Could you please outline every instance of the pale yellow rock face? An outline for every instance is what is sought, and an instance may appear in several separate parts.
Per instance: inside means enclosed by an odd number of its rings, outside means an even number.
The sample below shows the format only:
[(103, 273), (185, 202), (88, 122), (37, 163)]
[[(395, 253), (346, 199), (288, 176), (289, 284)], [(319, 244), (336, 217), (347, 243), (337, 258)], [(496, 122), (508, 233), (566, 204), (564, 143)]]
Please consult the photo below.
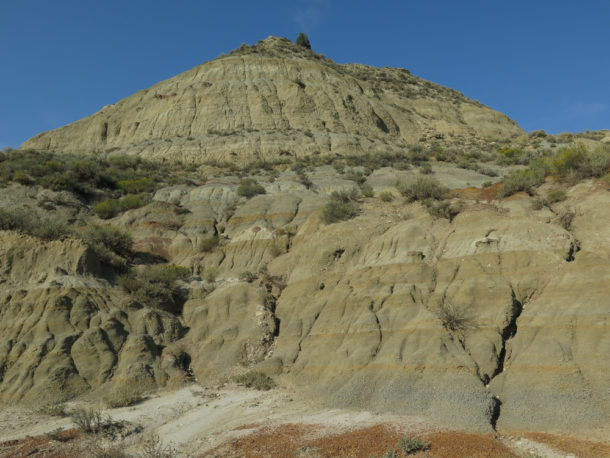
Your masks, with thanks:
[(71, 124), (39, 135), (24, 143), (23, 148), (80, 154), (116, 151), (169, 162), (200, 163), (209, 159), (225, 160), (229, 158), (244, 161), (313, 154), (352, 154), (399, 151), (423, 137), (440, 136), (506, 138), (522, 134), (522, 130), (506, 116), (468, 99), (457, 92), (420, 79), (402, 69), (376, 68), (353, 64), (339, 65), (282, 39), (271, 37), (253, 48), (232, 53), (201, 65), (102, 109), (93, 115)]
[[(314, 392), (334, 405), (365, 406), (385, 410), (433, 415), (441, 421), (477, 427), (491, 422), (504, 429), (578, 429), (593, 431), (608, 425), (610, 373), (608, 314), (610, 305), (610, 258), (608, 254), (608, 192), (591, 186), (586, 194), (578, 204), (590, 211), (584, 221), (596, 214), (594, 252), (588, 251), (579, 215), (575, 218), (573, 234), (548, 220), (544, 212), (531, 212), (531, 199), (519, 194), (500, 206), (479, 206), (463, 212), (453, 222), (435, 221), (420, 212), (404, 222), (385, 222), (388, 217), (372, 210), (350, 222), (324, 227), (306, 222), (293, 241), (291, 252), (271, 263), (271, 272), (289, 271), (286, 288), (279, 299), (276, 312), (281, 328), (268, 367), (280, 367), (302, 386), (314, 386)], [(442, 306), (453, 305), (468, 321), (463, 332), (450, 332), (442, 326)], [(493, 395), (502, 403), (494, 407)]]
[[(326, 226), (319, 219), (327, 195), (299, 188), (289, 174), (267, 184), (268, 194), (241, 201), (230, 218), (221, 209), (236, 198), (237, 181), (232, 178), (213, 180), (202, 186), (171, 187), (158, 193), (156, 202), (116, 217), (111, 223), (132, 231), (137, 248), (165, 254), (170, 262), (190, 267), (194, 275), (185, 285), (189, 294), (179, 316), (146, 307), (130, 308), (126, 297), (99, 275), (99, 265), (86, 246), (76, 240), (46, 242), (8, 232), (0, 233), (0, 274), (3, 281), (0, 296), (0, 395), (5, 399), (34, 399), (57, 390), (64, 396), (99, 390), (117, 382), (159, 387), (191, 370), (199, 381), (215, 381), (252, 367), (268, 371), (282, 383), (298, 386), (322, 404), (424, 416), (446, 426), (474, 429), (565, 431), (604, 436), (610, 423), (608, 328), (610, 269), (610, 203), (607, 189), (589, 180), (569, 189), (567, 201), (534, 212), (531, 197), (522, 194), (489, 203), (470, 202), (453, 221), (432, 218), (420, 204), (364, 199), (360, 217)], [(196, 244), (223, 225), (220, 248), (213, 252), (201, 253)], [(569, 208), (576, 213), (570, 228), (563, 228), (557, 215)], [(444, 313), (449, 309), (463, 324), (452, 330)], [(332, 185), (323, 167), (319, 176), (312, 172), (312, 181)], [(182, 202), (182, 208), (161, 200), (169, 196)], [(248, 283), (248, 271), (258, 278)]]

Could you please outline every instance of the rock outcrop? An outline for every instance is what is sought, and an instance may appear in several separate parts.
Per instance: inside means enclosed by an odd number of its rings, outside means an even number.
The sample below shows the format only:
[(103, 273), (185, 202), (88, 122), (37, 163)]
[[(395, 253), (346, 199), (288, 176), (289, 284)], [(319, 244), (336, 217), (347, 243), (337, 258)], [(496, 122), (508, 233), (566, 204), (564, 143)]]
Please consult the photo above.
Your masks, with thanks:
[(167, 345), (183, 336), (185, 331), (178, 318), (167, 312), (131, 306), (124, 296), (100, 276), (102, 270), (95, 254), (82, 241), (70, 240), (48, 242), (0, 230), (0, 387), (0, 400), (20, 399), (40, 405), (68, 398), (98, 388), (109, 381), (141, 387), (165, 384), (172, 377), (179, 378), (184, 375), (184, 369), (177, 364), (163, 367), (163, 350)]
[(79, 121), (52, 131), (42, 133), (23, 144), (23, 148), (79, 154), (109, 152), (135, 154), (151, 159), (173, 162), (198, 163), (208, 160), (267, 160), (318, 153), (335, 155), (399, 151), (423, 138), (449, 139), (453, 142), (480, 137), (505, 138), (524, 133), (510, 118), (465, 97), (461, 93), (417, 78), (404, 69), (377, 68), (353, 64), (341, 65), (283, 39), (271, 37), (252, 47), (244, 47), (135, 94)]
[[(314, 185), (308, 190), (291, 171), (266, 184), (267, 194), (248, 199), (237, 196), (238, 180), (219, 177), (200, 186), (180, 185), (160, 190), (151, 204), (116, 217), (111, 223), (132, 232), (136, 247), (190, 268), (193, 276), (183, 285), (189, 292), (180, 315), (131, 304), (127, 296), (106, 279), (97, 259), (83, 242), (70, 239), (48, 242), (3, 231), (0, 247), (0, 334), (0, 392), (5, 399), (31, 399), (39, 395), (65, 397), (119, 383), (159, 386), (192, 373), (200, 380), (219, 380), (242, 367), (259, 367), (310, 392), (312, 397), (330, 406), (345, 406), (433, 417), (441, 424), (483, 430), (493, 427), (511, 429), (600, 431), (610, 420), (608, 334), (608, 282), (610, 278), (610, 204), (607, 190), (594, 180), (572, 187), (566, 201), (533, 212), (531, 197), (521, 193), (503, 201), (469, 201), (453, 221), (432, 217), (421, 205), (365, 199), (360, 217), (327, 226), (320, 222), (321, 209), (332, 190), (354, 186), (322, 167), (309, 174)], [(376, 190), (387, 188), (380, 176), (413, 173), (387, 170), (369, 177)], [(216, 234), (221, 245), (213, 252), (201, 252), (200, 242)], [(574, 215), (568, 226), (560, 216), (567, 211)], [(437, 172), (450, 173), (445, 164)]]
[[(482, 167), (464, 153), (462, 166), (417, 158), (403, 167), (386, 161), (373, 171), (349, 162), (321, 166), (310, 158), (289, 166), (286, 162), (255, 177), (265, 192), (248, 199), (239, 193), (241, 175), (230, 167), (191, 168), (191, 178), (157, 190), (151, 203), (102, 222), (128, 231), (134, 238), (134, 272), (160, 260), (186, 268), (190, 274), (179, 283), (185, 299), (170, 311), (131, 297), (88, 245), (69, 236), (50, 242), (8, 231), (0, 231), (0, 398), (7, 400), (64, 399), (83, 393), (101, 392), (118, 383), (153, 387), (191, 378), (212, 383), (250, 368), (262, 369), (324, 404), (429, 417), (446, 426), (487, 431), (534, 430), (610, 434), (610, 329), (610, 195), (603, 179), (594, 178), (569, 186), (550, 179), (537, 190), (541, 196), (562, 185), (567, 200), (542, 201), (522, 192), (496, 201), (498, 175), (522, 166), (489, 149), (486, 158), (500, 157), (496, 164)], [(35, 137), (24, 144), (26, 148), (73, 153), (128, 153), (160, 161), (200, 164), (211, 160), (240, 162), (324, 155), (349, 155), (402, 152), (421, 139), (460, 145), (523, 134), (514, 121), (455, 92), (416, 78), (405, 70), (338, 64), (282, 39), (270, 38), (252, 47), (244, 47), (136, 94), (71, 125)], [(76, 230), (101, 221), (92, 215), (86, 199), (12, 183), (2, 191), (1, 207), (23, 206), (31, 214), (60, 216)], [(453, 203), (463, 198), (458, 216), (431, 213), (423, 204), (400, 199), (395, 183), (418, 177), (430, 173), (453, 190)], [(324, 225), (322, 210), (335, 190), (358, 196), (359, 216), (347, 221)]]

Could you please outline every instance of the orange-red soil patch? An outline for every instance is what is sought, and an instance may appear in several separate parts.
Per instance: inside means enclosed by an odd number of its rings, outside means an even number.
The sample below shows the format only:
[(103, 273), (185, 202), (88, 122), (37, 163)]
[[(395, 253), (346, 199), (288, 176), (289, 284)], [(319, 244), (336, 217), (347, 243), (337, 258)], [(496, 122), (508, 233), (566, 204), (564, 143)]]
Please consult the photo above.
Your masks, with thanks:
[(7, 441), (0, 443), (0, 456), (10, 458), (24, 457), (47, 458), (60, 458), (77, 457), (74, 454), (69, 452), (70, 447), (66, 447), (69, 443), (79, 437), (79, 431), (75, 429), (61, 431), (56, 438), (59, 440), (52, 440), (48, 435), (43, 435), (32, 437), (27, 437), (24, 439)]
[(452, 193), (457, 197), (465, 199), (473, 200), (477, 199), (481, 201), (485, 201), (489, 203), (496, 198), (498, 192), (503, 184), (498, 182), (491, 185), (491, 186), (484, 188), (471, 187), (459, 189), (452, 190)]
[(581, 458), (597, 458), (610, 457), (610, 444), (583, 440), (571, 437), (545, 433), (526, 432), (518, 434), (524, 437), (544, 444), (567, 453), (573, 454)]
[(320, 425), (285, 424), (273, 427), (264, 427), (246, 436), (228, 441), (202, 456), (209, 457), (229, 456), (234, 457), (282, 457), (291, 456), (314, 457), (380, 457), (389, 451), (400, 452), (398, 444), (399, 439), (406, 435), (427, 440), (431, 449), (410, 455), (415, 457), (448, 458), (473, 457), (513, 458), (518, 457), (491, 434), (480, 434), (457, 432), (434, 432), (418, 434), (407, 434), (389, 425), (381, 424), (368, 427), (340, 432), (325, 431), (325, 427)]

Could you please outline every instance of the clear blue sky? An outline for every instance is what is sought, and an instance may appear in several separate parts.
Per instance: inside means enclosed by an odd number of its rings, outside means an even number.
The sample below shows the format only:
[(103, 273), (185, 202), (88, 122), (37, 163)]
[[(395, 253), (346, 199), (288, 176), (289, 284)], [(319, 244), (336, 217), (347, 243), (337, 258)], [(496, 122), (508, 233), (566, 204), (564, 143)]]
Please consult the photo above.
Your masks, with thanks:
[(308, 33), (314, 50), (342, 63), (355, 62), (378, 66), (405, 67), (418, 76), (453, 88), (512, 117), (525, 131), (544, 129), (552, 133), (610, 128), (610, 2), (606, 0), (533, 0), (525, 1), (461, 0), (334, 1), (328, 0), (261, 1), (145, 0), (0, 0), (0, 147), (17, 146), (35, 134), (70, 123), (138, 91), (238, 47), (243, 42), (251, 44), (270, 35), (284, 36), (294, 40), (300, 31)]

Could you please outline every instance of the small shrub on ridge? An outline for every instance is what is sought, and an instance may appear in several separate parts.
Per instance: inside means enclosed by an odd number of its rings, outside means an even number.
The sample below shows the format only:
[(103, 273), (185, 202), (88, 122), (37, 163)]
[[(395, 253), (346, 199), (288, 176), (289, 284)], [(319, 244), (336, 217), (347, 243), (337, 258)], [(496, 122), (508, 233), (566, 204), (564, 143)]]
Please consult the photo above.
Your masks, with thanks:
[(359, 210), (358, 205), (354, 202), (355, 194), (347, 192), (333, 192), (330, 197), (330, 201), (324, 206), (322, 214), (322, 220), (325, 224), (329, 224), (350, 219), (353, 218), (359, 214)]
[(436, 180), (427, 176), (418, 176), (415, 180), (405, 183), (398, 183), (397, 188), (400, 193), (406, 198), (408, 202), (427, 200), (425, 199), (441, 200), (446, 198), (450, 191)]
[(246, 178), (241, 180), (240, 184), (237, 191), (238, 195), (248, 198), (254, 197), (256, 195), (261, 194), (265, 194), (265, 188), (259, 184), (253, 179), (249, 178)]
[(410, 454), (430, 449), (430, 443), (427, 441), (422, 439), (405, 436), (398, 441), (398, 445), (402, 451), (406, 454)]
[(248, 388), (252, 388), (263, 391), (267, 391), (277, 386), (277, 385), (273, 379), (264, 373), (260, 371), (253, 370), (241, 375), (233, 377), (233, 381), (237, 383), (245, 386)]

